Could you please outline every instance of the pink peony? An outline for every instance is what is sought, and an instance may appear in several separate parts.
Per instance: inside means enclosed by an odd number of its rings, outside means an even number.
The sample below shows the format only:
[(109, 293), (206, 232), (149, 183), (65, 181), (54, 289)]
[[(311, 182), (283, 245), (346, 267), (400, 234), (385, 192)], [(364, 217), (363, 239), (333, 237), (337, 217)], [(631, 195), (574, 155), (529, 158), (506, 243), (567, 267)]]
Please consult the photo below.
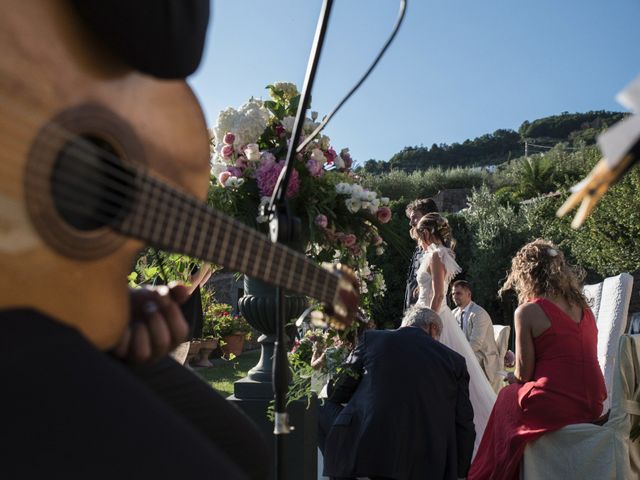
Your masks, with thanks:
[(313, 159), (309, 159), (311, 160), (308, 160), (306, 165), (310, 175), (314, 177), (318, 177), (322, 175), (324, 172), (322, 165), (317, 162), (317, 161)]
[(224, 159), (225, 158), (229, 158), (233, 155), (234, 151), (234, 150), (232, 145), (226, 145), (222, 148), (221, 153)]
[(327, 228), (328, 224), (328, 220), (326, 216), (322, 214), (318, 214), (315, 219), (315, 225), (321, 228)]
[(227, 180), (232, 176), (231, 172), (228, 171), (224, 171), (219, 174), (218, 179), (220, 185), (224, 187)]
[(355, 235), (353, 234), (347, 234), (342, 238), (342, 242), (343, 242), (345, 246), (350, 247), (354, 246), (356, 243), (357, 239)]
[[(256, 178), (258, 187), (262, 196), (271, 196), (276, 185), (278, 177), (284, 166), (284, 162), (279, 162), (275, 163), (265, 162), (256, 170)], [(286, 198), (292, 198), (296, 196), (298, 192), (300, 184), (299, 176), (297, 170), (294, 168), (291, 172), (286, 192)]]
[(377, 211), (376, 215), (378, 220), (379, 221), (384, 224), (389, 222), (391, 218), (392, 214), (391, 210), (387, 207), (380, 207)]
[(232, 133), (229, 132), (225, 134), (223, 138), (223, 143), (226, 145), (232, 146), (235, 140), (235, 135)]

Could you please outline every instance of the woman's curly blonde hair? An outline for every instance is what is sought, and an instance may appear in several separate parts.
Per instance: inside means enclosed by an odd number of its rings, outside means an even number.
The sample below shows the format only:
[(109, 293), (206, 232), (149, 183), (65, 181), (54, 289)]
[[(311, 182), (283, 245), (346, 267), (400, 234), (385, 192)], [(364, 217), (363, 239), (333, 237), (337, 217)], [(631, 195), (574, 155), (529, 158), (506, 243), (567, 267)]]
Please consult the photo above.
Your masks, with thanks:
[(568, 302), (583, 308), (588, 306), (587, 300), (582, 293), (581, 282), (584, 277), (584, 272), (580, 267), (571, 266), (566, 263), (564, 255), (552, 242), (542, 239), (537, 239), (522, 247), (516, 254), (512, 260), (511, 269), (505, 282), (499, 291), (499, 295), (510, 289), (516, 290), (520, 305), (534, 298), (546, 295), (558, 295), (564, 297)]
[(429, 213), (424, 216), (421, 219), (415, 227), (411, 231), (411, 236), (415, 241), (423, 237), (425, 232), (427, 231), (436, 238), (446, 247), (452, 249), (455, 247), (455, 240), (452, 236), (450, 227), (448, 221), (438, 213)]

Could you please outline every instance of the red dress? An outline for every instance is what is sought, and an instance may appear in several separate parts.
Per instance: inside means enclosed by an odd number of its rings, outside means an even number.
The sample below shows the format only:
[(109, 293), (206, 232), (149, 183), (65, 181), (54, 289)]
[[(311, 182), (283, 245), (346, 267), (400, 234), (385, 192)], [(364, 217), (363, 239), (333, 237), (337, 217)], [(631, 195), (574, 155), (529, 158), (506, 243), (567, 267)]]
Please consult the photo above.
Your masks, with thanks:
[(480, 480), (517, 479), (522, 456), (527, 443), (536, 439), (547, 432), (558, 430), (566, 425), (591, 422), (601, 415), (603, 402), (607, 395), (603, 376), (597, 358), (597, 330), (593, 313), (586, 307), (580, 323), (576, 323), (554, 303), (537, 297), (531, 302), (540, 305), (552, 325), (534, 340), (536, 363), (532, 381), (522, 384), (512, 384), (501, 390), (494, 406), (476, 456), (469, 471), (468, 480)]

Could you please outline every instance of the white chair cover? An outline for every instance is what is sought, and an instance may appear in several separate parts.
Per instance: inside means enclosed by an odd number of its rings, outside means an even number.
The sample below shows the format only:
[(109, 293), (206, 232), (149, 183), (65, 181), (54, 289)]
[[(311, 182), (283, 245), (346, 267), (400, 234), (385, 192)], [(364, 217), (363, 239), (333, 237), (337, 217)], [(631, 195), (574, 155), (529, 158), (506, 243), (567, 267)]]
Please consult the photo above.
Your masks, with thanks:
[[(494, 336), (498, 350), (499, 362), (499, 370), (506, 375), (504, 360), (506, 354), (508, 350), (508, 344), (510, 336), (511, 327), (503, 325), (494, 325)], [(494, 389), (496, 389), (496, 393), (498, 393), (500, 389), (507, 385), (502, 380), (498, 387), (494, 386)]]
[[(627, 273), (623, 273), (617, 276), (606, 278), (600, 289), (600, 299), (594, 312), (598, 330), (598, 344), (597, 348), (598, 360), (604, 376), (608, 395), (603, 407), (605, 413), (611, 406), (610, 400), (614, 373), (616, 366), (617, 350), (620, 336), (624, 333), (627, 322), (628, 311), (633, 285), (633, 277)], [(599, 286), (588, 286), (588, 288), (597, 292)], [(594, 301), (598, 299), (597, 293), (595, 294)]]
[(632, 416), (640, 415), (640, 363), (640, 335), (623, 335), (619, 342), (617, 366), (614, 377), (610, 418), (605, 425), (581, 424), (571, 425), (552, 433), (547, 434), (527, 446), (523, 460), (521, 475), (525, 480), (572, 479), (599, 479), (597, 480), (639, 478), (640, 442), (630, 444), (629, 437)]

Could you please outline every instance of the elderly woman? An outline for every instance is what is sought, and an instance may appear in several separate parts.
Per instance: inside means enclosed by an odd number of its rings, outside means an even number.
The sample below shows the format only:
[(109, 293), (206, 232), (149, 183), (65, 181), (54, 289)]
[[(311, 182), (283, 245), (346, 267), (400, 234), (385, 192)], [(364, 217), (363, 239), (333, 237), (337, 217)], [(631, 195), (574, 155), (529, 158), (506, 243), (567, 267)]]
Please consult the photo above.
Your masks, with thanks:
[(527, 443), (541, 436), (570, 424), (591, 422), (599, 417), (606, 394), (604, 379), (597, 360), (597, 330), (594, 317), (581, 291), (576, 273), (565, 261), (564, 256), (551, 242), (539, 239), (524, 246), (513, 259), (510, 273), (501, 291), (513, 288), (518, 294), (520, 305), (515, 313), (516, 351), (516, 371), (507, 378), (510, 384), (500, 392), (475, 459), (469, 472), (468, 479), (518, 479), (521, 459)]

